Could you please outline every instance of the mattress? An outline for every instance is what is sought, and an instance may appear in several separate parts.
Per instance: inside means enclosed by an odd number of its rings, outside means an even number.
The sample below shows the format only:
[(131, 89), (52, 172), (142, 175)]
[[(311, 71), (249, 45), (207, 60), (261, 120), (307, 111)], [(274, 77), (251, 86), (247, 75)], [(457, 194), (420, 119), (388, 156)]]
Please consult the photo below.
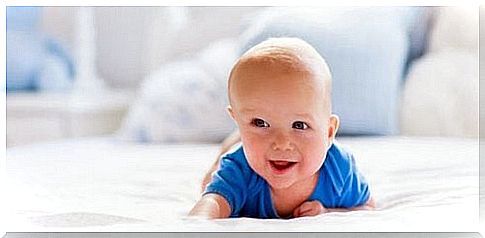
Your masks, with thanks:
[(349, 137), (339, 138), (340, 143), (355, 153), (357, 165), (370, 183), (371, 192), (377, 203), (376, 210), (369, 211), (338, 212), (287, 220), (279, 219), (232, 218), (228, 219), (203, 220), (186, 217), (187, 213), (198, 199), (200, 182), (205, 172), (210, 166), (218, 152), (218, 146), (214, 144), (159, 144), (145, 145), (119, 141), (110, 137), (66, 140), (8, 148), (6, 154), (6, 189), (4, 195), (8, 218), (6, 226), (8, 232), (25, 231), (97, 231), (134, 231), (138, 232), (181, 231), (271, 231), (279, 232), (304, 231), (320, 232), (351, 231), (464, 231), (477, 230), (479, 201), (479, 148), (477, 139), (398, 137)]

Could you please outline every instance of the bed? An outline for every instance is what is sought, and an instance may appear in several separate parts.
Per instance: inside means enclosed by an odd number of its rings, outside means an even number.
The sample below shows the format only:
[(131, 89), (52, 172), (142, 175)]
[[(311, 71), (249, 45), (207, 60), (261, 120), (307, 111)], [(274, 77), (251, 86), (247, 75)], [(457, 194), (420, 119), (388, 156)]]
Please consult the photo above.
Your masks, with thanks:
[(286, 220), (241, 218), (207, 221), (190, 218), (186, 215), (198, 198), (200, 181), (219, 150), (217, 144), (139, 144), (120, 141), (112, 137), (87, 138), (64, 140), (8, 148), (6, 154), (7, 193), (5, 193), (8, 218), (7, 231), (54, 231), (58, 232), (73, 231), (81, 232), (86, 231), (141, 231), (145, 232), (174, 231), (338, 231), (462, 231), (477, 230), (479, 199), (479, 145), (477, 139), (468, 139), (428, 137), (343, 137), (338, 140), (355, 153), (358, 166), (370, 182), (372, 193), (377, 201), (377, 209), (373, 211), (362, 211), (324, 214), (319, 216)]

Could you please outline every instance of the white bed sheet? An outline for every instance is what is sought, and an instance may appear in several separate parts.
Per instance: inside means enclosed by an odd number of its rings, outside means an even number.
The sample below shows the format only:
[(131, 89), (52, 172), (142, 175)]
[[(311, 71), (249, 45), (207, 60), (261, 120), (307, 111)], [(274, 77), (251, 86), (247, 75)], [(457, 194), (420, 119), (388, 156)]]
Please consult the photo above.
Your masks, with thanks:
[(7, 183), (7, 231), (235, 231), (453, 231), (475, 231), (478, 223), (479, 190), (478, 179), (479, 169), (478, 140), (464, 139), (387, 137), (339, 138), (341, 143), (351, 149), (356, 156), (358, 166), (370, 183), (371, 192), (377, 201), (377, 210), (324, 214), (319, 216), (286, 220), (241, 218), (206, 221), (190, 219), (185, 216), (198, 198), (200, 180), (213, 161), (218, 151), (218, 145), (189, 144), (185, 145), (144, 145), (121, 142), (111, 138), (90, 138), (70, 140), (8, 148), (6, 165)]

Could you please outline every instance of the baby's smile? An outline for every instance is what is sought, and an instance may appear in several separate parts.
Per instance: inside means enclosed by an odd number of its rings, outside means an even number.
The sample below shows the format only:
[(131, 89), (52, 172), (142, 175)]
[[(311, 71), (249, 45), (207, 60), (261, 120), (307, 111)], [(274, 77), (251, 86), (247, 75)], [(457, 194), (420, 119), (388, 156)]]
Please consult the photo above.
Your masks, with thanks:
[(297, 162), (292, 161), (276, 160), (270, 160), (269, 163), (271, 168), (274, 173), (280, 175), (290, 172), (291, 169), (294, 168), (297, 163)]

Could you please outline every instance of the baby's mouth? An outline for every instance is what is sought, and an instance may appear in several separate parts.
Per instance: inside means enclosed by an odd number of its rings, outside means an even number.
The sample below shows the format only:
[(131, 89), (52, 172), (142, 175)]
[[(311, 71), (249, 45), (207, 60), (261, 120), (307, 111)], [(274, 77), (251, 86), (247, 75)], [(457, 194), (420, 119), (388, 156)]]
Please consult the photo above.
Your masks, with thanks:
[(284, 172), (288, 170), (296, 164), (297, 162), (288, 161), (276, 160), (271, 160), (273, 161), (269, 161), (271, 165), (271, 166), (275, 171), (280, 172)]

